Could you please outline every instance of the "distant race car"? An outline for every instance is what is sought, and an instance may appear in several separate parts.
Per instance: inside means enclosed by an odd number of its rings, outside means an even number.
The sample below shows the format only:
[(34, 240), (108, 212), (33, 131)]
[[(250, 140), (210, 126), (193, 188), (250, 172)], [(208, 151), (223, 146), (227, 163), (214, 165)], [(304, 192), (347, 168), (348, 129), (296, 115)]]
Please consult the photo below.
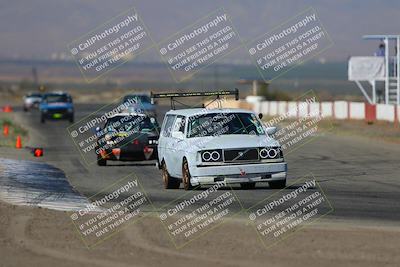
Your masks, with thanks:
[(155, 105), (151, 102), (151, 98), (148, 95), (144, 94), (130, 94), (125, 96), (124, 97), (122, 101), (122, 102), (128, 105), (129, 109), (128, 113), (129, 112), (143, 113), (152, 116), (156, 116), (155, 107)]
[(72, 124), (74, 120), (74, 108), (72, 98), (69, 94), (61, 92), (59, 93), (48, 93), (44, 94), (41, 102), (39, 108), (41, 115), (41, 122), (44, 123), (47, 119), (57, 120), (61, 119), (65, 120), (69, 120)]
[(23, 97), (23, 110), (26, 111), (27, 111), (33, 108), (38, 108), (40, 103), (42, 99), (42, 94), (38, 93), (29, 93)]
[(103, 128), (98, 127), (96, 130), (97, 132), (97, 149), (96, 147), (97, 162), (99, 166), (106, 166), (108, 160), (117, 161), (130, 161), (151, 160), (157, 158), (157, 147), (159, 135), (159, 126), (155, 118), (141, 113), (119, 113), (108, 118)]

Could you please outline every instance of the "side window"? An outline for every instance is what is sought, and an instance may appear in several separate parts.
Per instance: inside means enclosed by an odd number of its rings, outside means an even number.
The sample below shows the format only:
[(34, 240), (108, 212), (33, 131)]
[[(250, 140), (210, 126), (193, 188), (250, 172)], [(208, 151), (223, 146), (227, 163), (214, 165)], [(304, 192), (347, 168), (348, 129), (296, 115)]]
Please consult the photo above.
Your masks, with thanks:
[(164, 123), (161, 135), (165, 137), (170, 137), (171, 135), (172, 127), (175, 120), (176, 115), (167, 115)]
[(181, 116), (178, 116), (176, 120), (175, 121), (173, 129), (173, 132), (179, 132), (184, 133), (185, 129), (185, 117)]

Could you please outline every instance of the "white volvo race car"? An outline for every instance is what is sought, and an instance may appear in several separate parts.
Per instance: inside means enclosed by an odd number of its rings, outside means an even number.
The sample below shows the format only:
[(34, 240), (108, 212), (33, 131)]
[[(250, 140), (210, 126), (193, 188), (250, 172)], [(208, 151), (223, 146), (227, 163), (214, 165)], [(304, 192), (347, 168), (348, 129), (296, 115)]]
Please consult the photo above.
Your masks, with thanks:
[(271, 188), (284, 188), (286, 184), (287, 167), (279, 142), (268, 136), (277, 131), (275, 127), (266, 128), (255, 114), (249, 110), (235, 109), (208, 109), (197, 108), (191, 109), (171, 110), (165, 114), (158, 145), (158, 163), (162, 171), (164, 187), (168, 189), (179, 188), (182, 181), (186, 191), (198, 185), (212, 185), (216, 183), (235, 184), (240, 184), (243, 189), (253, 189), (258, 182), (268, 182)]

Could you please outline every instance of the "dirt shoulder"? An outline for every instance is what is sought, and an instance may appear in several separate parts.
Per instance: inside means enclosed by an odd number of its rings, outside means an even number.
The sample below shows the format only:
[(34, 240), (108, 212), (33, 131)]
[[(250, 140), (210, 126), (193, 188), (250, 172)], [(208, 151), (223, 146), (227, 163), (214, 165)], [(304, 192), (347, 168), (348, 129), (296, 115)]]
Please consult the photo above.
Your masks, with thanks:
[(342, 265), (350, 266), (396, 266), (400, 259), (397, 249), (400, 244), (400, 228), (380, 227), (355, 227), (345, 224), (320, 223), (305, 228), (284, 241), (267, 249), (261, 245), (254, 230), (239, 220), (231, 220), (197, 240), (179, 250), (174, 248), (158, 219), (154, 216), (149, 216), (137, 223), (129, 226), (115, 236), (92, 249), (87, 249), (79, 238), (67, 213), (30, 207), (12, 206), (0, 202), (0, 256), (2, 260), (0, 266), (69, 266), (73, 265), (98, 266), (154, 266), (160, 264), (164, 266), (186, 266), (190, 264), (194, 266), (204, 265), (213, 266), (334, 266)]
[[(323, 119), (318, 122), (314, 124), (318, 126), (318, 133), (324, 133), (329, 132), (330, 134), (334, 134), (340, 136), (350, 136), (360, 138), (387, 142), (392, 143), (400, 144), (400, 125), (392, 122), (381, 121), (377, 121), (373, 123), (369, 124), (363, 120), (343, 120)], [(278, 127), (284, 127), (296, 121), (297, 120), (291, 119), (285, 119), (279, 123)], [(263, 118), (263, 121), (266, 122), (270, 121), (275, 118), (268, 116)]]
[(356, 137), (366, 138), (383, 141), (387, 142), (400, 144), (400, 125), (390, 122), (381, 121), (377, 121), (371, 124), (367, 124), (364, 120), (323, 120), (319, 123), (319, 127), (323, 130), (328, 130), (332, 133), (337, 135), (358, 136)]

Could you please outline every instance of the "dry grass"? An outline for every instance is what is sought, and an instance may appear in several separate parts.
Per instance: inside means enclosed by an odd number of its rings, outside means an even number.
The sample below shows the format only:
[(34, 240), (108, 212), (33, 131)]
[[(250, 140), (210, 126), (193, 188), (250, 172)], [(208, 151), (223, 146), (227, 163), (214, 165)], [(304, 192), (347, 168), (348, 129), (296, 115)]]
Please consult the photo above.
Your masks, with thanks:
[[(318, 127), (320, 132), (329, 132), (337, 135), (341, 135), (354, 136), (372, 139), (377, 140), (382, 140), (387, 142), (396, 143), (400, 143), (400, 125), (392, 122), (381, 121), (377, 121), (371, 124), (369, 124), (363, 120), (342, 120), (328, 119), (324, 119), (318, 122)], [(282, 125), (288, 124), (294, 121), (294, 119), (287, 119), (282, 122)], [(274, 117), (266, 117), (262, 119), (267, 122)]]

